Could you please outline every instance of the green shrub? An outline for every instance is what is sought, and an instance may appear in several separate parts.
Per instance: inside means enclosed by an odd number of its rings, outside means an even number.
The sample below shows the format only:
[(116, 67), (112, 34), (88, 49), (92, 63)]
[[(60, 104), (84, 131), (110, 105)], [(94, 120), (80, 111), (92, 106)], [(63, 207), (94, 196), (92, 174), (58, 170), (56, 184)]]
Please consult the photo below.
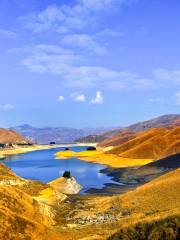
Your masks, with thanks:
[(89, 151), (95, 151), (96, 149), (96, 147), (90, 146), (89, 148), (88, 146), (86, 150)]
[(173, 240), (180, 239), (180, 216), (174, 216), (172, 217), (166, 218), (161, 220), (150, 222), (142, 222), (130, 227), (122, 229), (115, 234), (110, 237), (109, 240)]
[(63, 177), (68, 179), (71, 178), (71, 174), (70, 171), (65, 171), (63, 175)]

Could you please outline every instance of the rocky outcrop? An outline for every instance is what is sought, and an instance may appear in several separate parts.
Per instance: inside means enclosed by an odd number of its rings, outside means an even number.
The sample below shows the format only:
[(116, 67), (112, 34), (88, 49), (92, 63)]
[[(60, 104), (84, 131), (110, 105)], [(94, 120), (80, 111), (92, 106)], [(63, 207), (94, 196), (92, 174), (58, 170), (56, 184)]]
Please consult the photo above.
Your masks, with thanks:
[(60, 178), (55, 180), (49, 183), (49, 185), (55, 189), (57, 191), (63, 192), (65, 194), (76, 194), (80, 192), (80, 191), (83, 187), (78, 183), (74, 177), (67, 178), (63, 177)]

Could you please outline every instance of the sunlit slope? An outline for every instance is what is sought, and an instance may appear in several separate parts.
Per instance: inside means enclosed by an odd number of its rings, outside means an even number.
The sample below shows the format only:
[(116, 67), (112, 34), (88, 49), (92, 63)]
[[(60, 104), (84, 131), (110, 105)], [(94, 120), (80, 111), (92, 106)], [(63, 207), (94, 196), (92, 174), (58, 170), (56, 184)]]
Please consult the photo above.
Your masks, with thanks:
[(29, 141), (28, 139), (22, 136), (18, 133), (14, 131), (6, 129), (4, 129), (0, 128), (0, 144), (8, 144), (10, 143), (15, 144), (19, 143), (21, 144), (28, 143)]
[(147, 131), (148, 129), (157, 128), (172, 128), (176, 126), (180, 126), (180, 116), (179, 114), (175, 115), (176, 114), (172, 114), (168, 115), (165, 115), (142, 122), (139, 122), (135, 124), (129, 126), (125, 128), (117, 129), (113, 131), (104, 133), (103, 135), (98, 135), (100, 140), (101, 138), (104, 140), (98, 141), (98, 146), (100, 147), (117, 146), (128, 140), (133, 139), (136, 135), (136, 134), (140, 132)]
[(136, 189), (121, 196), (122, 204), (123, 207), (133, 208), (133, 212), (136, 213), (134, 212), (148, 213), (145, 211), (156, 211), (160, 213), (163, 211), (165, 211), (161, 213), (166, 213), (173, 211), (180, 211), (180, 169), (178, 169), (174, 171), (164, 175)]
[(136, 137), (137, 134), (134, 132), (130, 130), (121, 130), (121, 131), (113, 136), (114, 137), (108, 138), (98, 144), (98, 147), (104, 147), (102, 148), (112, 146), (117, 146), (124, 143), (125, 142), (126, 142)]
[(21, 240), (21, 239), (42, 240), (51, 239), (56, 240), (60, 238), (56, 236), (55, 230), (51, 230), (54, 224), (56, 223), (55, 218), (56, 212), (58, 208), (58, 204), (63, 201), (67, 196), (63, 194), (58, 189), (56, 190), (48, 184), (43, 183), (22, 178), (18, 176), (4, 165), (0, 163), (0, 239), (7, 240), (14, 239)]
[(0, 239), (6, 240), (13, 239), (28, 239), (37, 240), (46, 239), (45, 237), (49, 235), (50, 238), (51, 234), (48, 229), (52, 223), (52, 219), (47, 214), (43, 214), (44, 210), (42, 205), (37, 202), (29, 195), (20, 190), (15, 187), (4, 185), (0, 185)]
[(136, 137), (135, 138), (120, 145), (107, 152), (107, 153), (111, 154), (115, 154), (126, 158), (142, 158), (142, 159), (146, 158), (155, 159), (174, 154), (180, 152), (180, 127), (170, 128), (172, 129), (159, 128), (151, 129), (144, 132), (138, 133)]
[[(180, 219), (180, 168), (170, 173), (164, 175), (134, 190), (124, 194), (120, 196), (118, 201), (116, 197), (116, 204), (120, 206), (121, 211), (125, 211), (129, 212), (126, 218), (122, 218), (119, 222), (119, 227), (118, 234), (109, 239), (131, 239), (135, 240), (144, 239), (148, 239), (152, 240), (157, 239), (177, 239), (175, 238), (155, 238), (161, 234), (162, 227), (167, 230), (168, 222), (171, 227), (176, 225), (174, 223)], [(156, 235), (152, 235), (155, 237), (149, 238), (148, 231), (152, 230), (156, 230)], [(145, 238), (147, 234), (148, 238)], [(156, 227), (159, 226), (159, 229)]]

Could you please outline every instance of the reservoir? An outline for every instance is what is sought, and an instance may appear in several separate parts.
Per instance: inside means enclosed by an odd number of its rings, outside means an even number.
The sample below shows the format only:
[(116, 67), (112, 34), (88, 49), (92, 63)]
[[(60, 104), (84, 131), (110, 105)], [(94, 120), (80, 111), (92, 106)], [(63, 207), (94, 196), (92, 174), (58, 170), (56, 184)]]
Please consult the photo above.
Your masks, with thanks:
[[(79, 160), (76, 158), (72, 158), (63, 160), (59, 160), (55, 159), (55, 153), (65, 149), (61, 147), (62, 148), (58, 148), (43, 150), (35, 151), (23, 154), (16, 155), (10, 156), (4, 160), (0, 161), (3, 163), (14, 172), (21, 177), (28, 179), (41, 181), (42, 182), (47, 183), (53, 180), (62, 176), (65, 171), (70, 171), (73, 177), (75, 177), (78, 182), (83, 186), (81, 193), (85, 193), (87, 190), (92, 188), (99, 189), (103, 188), (104, 185), (110, 183), (115, 183), (110, 177), (105, 174), (99, 172), (107, 166), (103, 165), (94, 163), (90, 163)], [(78, 147), (71, 147), (70, 150), (75, 151), (82, 151), (86, 149), (86, 147), (82, 147), (76, 146)]]

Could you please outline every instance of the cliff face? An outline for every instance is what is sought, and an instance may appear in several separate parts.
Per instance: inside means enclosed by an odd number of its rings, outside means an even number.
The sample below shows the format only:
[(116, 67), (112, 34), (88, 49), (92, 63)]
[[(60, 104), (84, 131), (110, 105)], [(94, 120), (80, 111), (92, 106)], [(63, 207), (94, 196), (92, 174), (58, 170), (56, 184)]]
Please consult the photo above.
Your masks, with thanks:
[(11, 130), (6, 129), (2, 129), (1, 127), (0, 132), (0, 144), (25, 144), (29, 143), (29, 140), (26, 138), (22, 136), (16, 132)]

